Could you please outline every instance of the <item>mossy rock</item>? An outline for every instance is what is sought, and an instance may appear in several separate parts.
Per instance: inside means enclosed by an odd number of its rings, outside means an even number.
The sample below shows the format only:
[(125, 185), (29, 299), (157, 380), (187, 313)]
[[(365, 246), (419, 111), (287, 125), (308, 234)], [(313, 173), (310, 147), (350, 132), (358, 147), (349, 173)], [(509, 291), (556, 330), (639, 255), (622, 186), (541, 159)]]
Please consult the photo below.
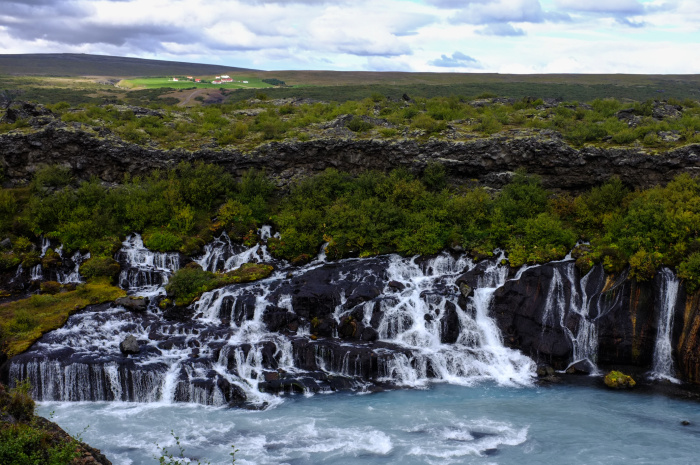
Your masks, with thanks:
[(229, 282), (240, 283), (250, 282), (266, 278), (270, 276), (274, 269), (272, 265), (265, 264), (245, 263), (238, 268), (225, 274)]
[(59, 293), (61, 290), (61, 284), (55, 281), (45, 281), (40, 284), (40, 289), (42, 293), (47, 294), (51, 294), (51, 295)]
[(606, 386), (612, 389), (629, 389), (633, 388), (636, 384), (635, 380), (630, 376), (623, 373), (619, 371), (611, 371), (605, 376), (604, 381)]
[(55, 267), (61, 265), (62, 260), (59, 254), (52, 249), (48, 248), (44, 256), (41, 261), (43, 268), (50, 268)]
[(300, 254), (292, 259), (291, 261), (292, 265), (297, 266), (302, 266), (307, 264), (311, 262), (313, 258), (310, 254)]
[(114, 282), (118, 278), (120, 271), (120, 266), (118, 262), (110, 257), (94, 257), (89, 259), (81, 265), (79, 271), (87, 280), (99, 277), (108, 277)]
[(193, 262), (174, 273), (166, 287), (167, 293), (178, 306), (187, 306), (199, 297), (203, 293), (226, 285), (244, 283), (266, 278), (273, 272), (274, 267), (266, 264), (247, 263), (236, 269), (224, 274), (205, 271), (197, 264)]
[(21, 263), (24, 269), (29, 269), (41, 263), (40, 255), (38, 251), (31, 251), (21, 255), (22, 262)]

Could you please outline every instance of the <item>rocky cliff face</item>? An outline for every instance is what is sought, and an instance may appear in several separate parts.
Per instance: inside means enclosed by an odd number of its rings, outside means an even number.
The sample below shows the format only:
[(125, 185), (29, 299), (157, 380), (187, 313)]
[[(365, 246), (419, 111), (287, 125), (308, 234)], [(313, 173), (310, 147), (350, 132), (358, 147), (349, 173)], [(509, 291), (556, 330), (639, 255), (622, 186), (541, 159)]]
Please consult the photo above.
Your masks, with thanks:
[[(688, 296), (669, 270), (658, 273), (652, 281), (640, 282), (629, 278), (626, 272), (616, 275), (606, 274), (600, 265), (583, 276), (572, 262), (558, 262), (530, 268), (508, 281), (495, 292), (491, 312), (502, 333), (507, 346), (521, 350), (539, 363), (545, 363), (562, 370), (571, 367), (576, 371), (590, 372), (595, 366), (635, 366), (653, 374), (674, 377), (696, 383), (700, 383), (700, 304), (700, 294)], [(669, 342), (668, 359), (664, 361), (660, 346), (665, 337)], [(461, 284), (475, 281), (470, 271), (458, 279)], [(676, 286), (674, 291), (669, 291), (669, 283)], [(664, 321), (670, 322), (668, 328), (664, 328)]]
[(463, 142), (436, 140), (421, 142), (414, 140), (387, 141), (383, 140), (324, 139), (305, 142), (291, 141), (268, 143), (248, 152), (208, 149), (192, 152), (181, 150), (167, 151), (126, 143), (109, 134), (97, 135), (80, 126), (64, 127), (51, 123), (39, 130), (28, 134), (11, 133), (0, 136), (0, 150), (2, 167), (9, 182), (20, 183), (30, 179), (37, 167), (43, 164), (59, 164), (71, 167), (78, 177), (85, 179), (96, 176), (106, 182), (120, 182), (126, 172), (135, 175), (147, 173), (154, 169), (171, 167), (182, 161), (200, 160), (221, 165), (234, 174), (240, 174), (249, 169), (264, 169), (281, 186), (286, 186), (293, 180), (315, 174), (329, 168), (355, 173), (371, 169), (385, 171), (401, 166), (419, 174), (430, 161), (443, 164), (452, 180), (462, 183), (475, 180), (489, 187), (499, 188), (510, 179), (510, 173), (519, 168), (541, 176), (545, 187), (562, 190), (581, 191), (597, 185), (616, 174), (629, 186), (646, 187), (664, 183), (683, 172), (694, 172), (700, 168), (700, 145), (691, 145), (657, 155), (650, 155), (639, 149), (606, 149), (595, 147), (573, 148), (560, 139), (556, 133), (544, 132), (538, 135), (500, 135), (492, 138)]

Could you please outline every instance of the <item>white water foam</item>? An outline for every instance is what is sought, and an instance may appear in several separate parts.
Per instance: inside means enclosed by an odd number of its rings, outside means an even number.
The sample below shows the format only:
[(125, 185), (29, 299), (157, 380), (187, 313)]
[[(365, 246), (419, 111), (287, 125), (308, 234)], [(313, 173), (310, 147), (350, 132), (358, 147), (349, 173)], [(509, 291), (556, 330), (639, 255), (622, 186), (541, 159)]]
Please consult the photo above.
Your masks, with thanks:
[(651, 379), (664, 379), (676, 383), (680, 383), (680, 381), (674, 377), (674, 367), (672, 355), (672, 348), (671, 337), (673, 325), (673, 318), (676, 306), (679, 287), (679, 280), (671, 270), (667, 268), (663, 268), (660, 272), (662, 277), (662, 283), (659, 306), (658, 304), (659, 318), (656, 342), (653, 357), (653, 363), (651, 375)]

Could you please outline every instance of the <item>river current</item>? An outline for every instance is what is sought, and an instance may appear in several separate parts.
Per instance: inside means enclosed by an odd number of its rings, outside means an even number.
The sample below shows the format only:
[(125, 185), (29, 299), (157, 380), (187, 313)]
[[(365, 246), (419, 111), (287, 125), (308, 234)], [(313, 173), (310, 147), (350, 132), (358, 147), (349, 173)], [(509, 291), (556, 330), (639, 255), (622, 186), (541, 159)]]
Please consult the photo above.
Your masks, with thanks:
[(86, 442), (102, 450), (114, 464), (154, 464), (159, 453), (156, 443), (176, 452), (170, 430), (178, 435), (188, 457), (217, 464), (230, 464), (231, 444), (237, 446), (236, 465), (267, 464), (441, 464), (497, 464), (501, 465), (558, 464), (588, 465), (617, 463), (697, 465), (700, 452), (700, 407), (696, 404), (655, 395), (616, 392), (581, 386), (560, 386), (529, 388), (513, 388), (490, 385), (470, 387), (441, 384), (425, 390), (400, 390), (374, 394), (292, 395), (273, 408), (263, 411), (220, 408), (191, 404), (80, 402), (44, 402), (38, 412), (47, 416), (53, 411), (53, 419), (72, 434), (80, 433), (89, 424), (82, 436)]

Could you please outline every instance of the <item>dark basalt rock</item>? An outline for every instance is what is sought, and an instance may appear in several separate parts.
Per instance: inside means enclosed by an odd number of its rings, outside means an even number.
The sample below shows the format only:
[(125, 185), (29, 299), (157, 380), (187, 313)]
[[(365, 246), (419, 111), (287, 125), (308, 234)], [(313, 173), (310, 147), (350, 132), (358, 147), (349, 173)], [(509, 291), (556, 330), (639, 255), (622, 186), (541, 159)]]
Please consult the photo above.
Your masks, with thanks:
[(165, 169), (180, 161), (198, 160), (223, 166), (233, 174), (239, 175), (250, 169), (265, 169), (282, 187), (331, 167), (354, 174), (369, 170), (389, 171), (400, 166), (420, 174), (430, 161), (443, 164), (450, 179), (456, 182), (474, 178), (487, 187), (500, 188), (510, 179), (510, 173), (521, 167), (542, 178), (544, 187), (577, 192), (599, 185), (602, 180), (617, 174), (625, 185), (637, 187), (650, 187), (668, 182), (681, 173), (700, 168), (700, 145), (690, 145), (659, 154), (648, 154), (639, 148), (611, 149), (589, 146), (577, 150), (550, 133), (517, 138), (500, 136), (466, 142), (401, 140), (397, 141), (340, 139), (336, 138), (300, 142), (296, 141), (273, 142), (260, 146), (246, 154), (236, 150), (221, 150), (205, 149), (194, 152), (182, 150), (160, 150), (128, 143), (113, 136), (98, 137), (80, 128), (63, 128), (50, 124), (30, 134), (11, 133), (0, 135), (0, 150), (7, 179), (13, 184), (27, 181), (41, 164), (59, 164), (70, 166), (78, 179), (90, 179), (93, 175), (105, 182), (120, 182), (126, 173), (143, 176), (155, 169)]
[[(270, 331), (276, 332), (280, 332), (284, 330), (296, 331), (298, 327), (298, 319), (297, 315), (279, 307), (268, 306), (263, 314), (263, 320)], [(296, 326), (293, 324), (297, 323)]]
[(139, 345), (137, 339), (133, 335), (129, 335), (120, 343), (119, 347), (121, 352), (125, 355), (132, 355), (139, 354), (140, 350)]
[(292, 297), (292, 305), (298, 315), (308, 319), (319, 318), (323, 318), (331, 314), (340, 302), (340, 294), (338, 288), (335, 286), (309, 282), (308, 285), (301, 286), (294, 290)]
[(440, 319), (440, 323), (442, 331), (441, 334), (441, 343), (451, 344), (454, 343), (458, 340), (460, 333), (460, 328), (459, 319), (456, 306), (451, 302), (447, 301), (443, 312)]
[(553, 266), (541, 266), (526, 271), (518, 281), (509, 281), (495, 292), (491, 314), (496, 321), (504, 336), (504, 342), (507, 346), (519, 349), (536, 360), (541, 360), (561, 369), (565, 368), (571, 356), (571, 344), (564, 330), (552, 321), (542, 319), (546, 304), (547, 292), (553, 276)]
[(0, 119), (0, 123), (7, 123), (11, 124), (21, 119), (28, 120), (39, 117), (53, 116), (53, 113), (43, 105), (26, 102), (17, 101), (10, 104), (6, 109), (5, 115)]
[(350, 308), (354, 307), (359, 304), (373, 299), (379, 296), (381, 292), (378, 288), (372, 285), (366, 283), (362, 283), (353, 290), (351, 295), (349, 296), (345, 305), (345, 308)]
[(361, 340), (368, 342), (373, 342), (377, 340), (379, 336), (377, 330), (371, 327), (364, 327), (361, 334)]
[(582, 360), (575, 363), (569, 366), (566, 371), (569, 374), (579, 374), (588, 375), (595, 372), (595, 368), (590, 362), (586, 360)]
[(338, 335), (342, 338), (346, 339), (351, 338), (357, 338), (361, 334), (362, 330), (361, 324), (351, 317), (346, 317), (348, 318), (343, 319), (341, 323), (338, 327)]
[(114, 301), (115, 306), (121, 306), (125, 308), (130, 311), (137, 312), (144, 312), (148, 309), (149, 299), (147, 298), (122, 297)]

